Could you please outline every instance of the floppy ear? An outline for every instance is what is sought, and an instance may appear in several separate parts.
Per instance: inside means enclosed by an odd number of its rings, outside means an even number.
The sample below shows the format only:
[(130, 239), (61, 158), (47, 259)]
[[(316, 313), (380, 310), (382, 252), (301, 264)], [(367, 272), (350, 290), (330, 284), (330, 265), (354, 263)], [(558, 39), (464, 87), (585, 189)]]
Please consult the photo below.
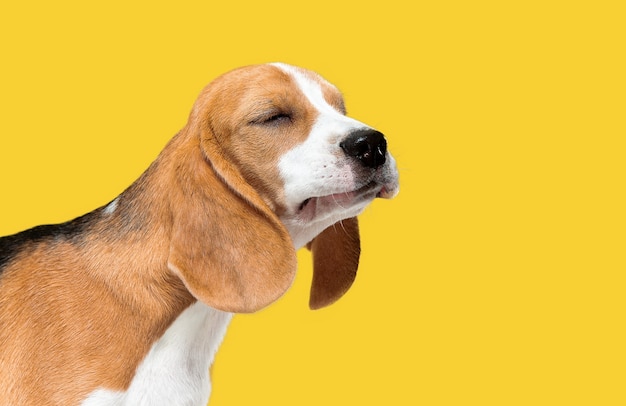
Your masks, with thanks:
[(313, 277), (309, 305), (311, 309), (318, 309), (332, 304), (346, 293), (355, 280), (360, 256), (360, 239), (357, 217), (346, 219), (327, 228), (310, 242), (307, 247), (311, 249), (313, 257)]
[(289, 234), (277, 217), (267, 206), (257, 193), (242, 177), (237, 169), (223, 158), (217, 143), (210, 134), (202, 134), (202, 140), (198, 135), (187, 137), (184, 148), (175, 159), (177, 163), (176, 173), (179, 195), (171, 210), (174, 215), (168, 267), (180, 276), (188, 290), (199, 300), (216, 309), (231, 312), (254, 312), (273, 302), (287, 290), (293, 281), (296, 269), (296, 254)]

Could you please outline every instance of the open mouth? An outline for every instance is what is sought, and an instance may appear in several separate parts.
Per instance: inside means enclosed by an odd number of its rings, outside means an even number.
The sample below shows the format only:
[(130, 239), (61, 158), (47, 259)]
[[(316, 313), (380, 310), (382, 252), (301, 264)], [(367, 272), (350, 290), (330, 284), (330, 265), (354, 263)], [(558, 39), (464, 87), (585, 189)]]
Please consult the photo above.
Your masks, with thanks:
[(315, 215), (318, 207), (330, 206), (347, 208), (356, 203), (368, 198), (379, 197), (383, 197), (385, 188), (375, 181), (372, 181), (364, 186), (353, 191), (331, 194), (331, 195), (311, 197), (304, 200), (300, 205), (298, 210), (300, 213), (307, 212), (311, 217)]
[(303, 201), (299, 207), (299, 211), (300, 211), (304, 210), (309, 203), (313, 198), (307, 198), (307, 199)]

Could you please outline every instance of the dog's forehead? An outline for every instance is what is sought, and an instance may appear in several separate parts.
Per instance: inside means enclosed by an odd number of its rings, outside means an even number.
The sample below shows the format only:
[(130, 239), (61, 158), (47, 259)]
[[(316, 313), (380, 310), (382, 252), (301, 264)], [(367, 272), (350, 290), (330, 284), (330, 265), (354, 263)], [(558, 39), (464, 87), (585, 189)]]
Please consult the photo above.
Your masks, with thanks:
[(270, 63), (272, 64), (256, 65), (246, 67), (230, 72), (226, 86), (227, 92), (234, 92), (235, 99), (244, 104), (259, 103), (265, 101), (277, 103), (305, 104), (321, 113), (331, 108), (334, 113), (339, 112), (345, 115), (345, 108), (342, 94), (336, 87), (316, 72), (299, 67), (282, 63)]
[(254, 65), (236, 69), (225, 74), (215, 79), (203, 90), (194, 107), (192, 118), (209, 117), (217, 122), (224, 123), (230, 121), (233, 126), (237, 122), (246, 119), (246, 115), (254, 110), (272, 105), (285, 108), (297, 106), (309, 110), (315, 115), (327, 113), (345, 115), (345, 107), (343, 97), (339, 90), (332, 84), (315, 72), (298, 67), (281, 63)]
[(302, 68), (282, 63), (272, 63), (271, 66), (275, 67), (289, 76), (297, 90), (302, 93), (315, 108), (322, 113), (329, 107), (345, 115), (345, 107), (343, 97), (340, 91), (331, 83), (316, 72)]

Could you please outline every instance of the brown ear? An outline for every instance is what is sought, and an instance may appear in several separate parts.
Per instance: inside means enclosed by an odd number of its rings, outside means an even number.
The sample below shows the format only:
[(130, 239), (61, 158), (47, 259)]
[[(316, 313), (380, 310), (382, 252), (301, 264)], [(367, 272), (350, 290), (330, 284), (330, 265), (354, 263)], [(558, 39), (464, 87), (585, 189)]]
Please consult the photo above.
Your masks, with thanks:
[(169, 261), (170, 268), (179, 275), (188, 289), (197, 299), (214, 308), (230, 312), (251, 312), (261, 309), (281, 296), (291, 286), (296, 270), (296, 255), (289, 234), (277, 217), (267, 206), (252, 187), (243, 179), (236, 168), (222, 157), (214, 140), (203, 136), (201, 148), (199, 136), (185, 140), (186, 148), (175, 160), (186, 164), (176, 168), (176, 177), (180, 194), (172, 211), (174, 215)]
[(332, 304), (346, 293), (355, 280), (360, 256), (360, 239), (357, 217), (346, 219), (327, 228), (310, 242), (307, 247), (311, 249), (313, 257), (313, 277), (309, 305), (311, 309), (318, 309)]

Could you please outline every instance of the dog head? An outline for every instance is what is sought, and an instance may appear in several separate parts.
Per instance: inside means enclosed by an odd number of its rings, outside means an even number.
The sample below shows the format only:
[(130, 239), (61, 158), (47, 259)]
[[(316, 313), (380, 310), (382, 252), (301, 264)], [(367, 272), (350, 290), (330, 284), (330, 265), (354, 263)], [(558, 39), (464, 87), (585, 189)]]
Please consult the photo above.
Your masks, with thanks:
[[(203, 171), (202, 165), (210, 167), (219, 184), (208, 178), (192, 187), (204, 189), (198, 195), (207, 195), (207, 188), (215, 187), (209, 200), (225, 201), (202, 204), (204, 212), (193, 218), (181, 221), (180, 242), (173, 245), (173, 266), (196, 296), (214, 307), (232, 311), (253, 311), (273, 301), (289, 287), (295, 271), (294, 250), (306, 245), (313, 251), (314, 273), (310, 305), (314, 309), (328, 305), (343, 295), (354, 281), (360, 250), (359, 233), (356, 217), (375, 198), (392, 198), (398, 193), (398, 175), (394, 159), (387, 149), (387, 142), (382, 133), (346, 115), (343, 97), (337, 88), (314, 72), (283, 64), (271, 64), (241, 68), (221, 76), (206, 87), (196, 102), (184, 133), (200, 149), (203, 160), (195, 168), (196, 176)], [(197, 276), (197, 267), (220, 267), (223, 281), (215, 286), (229, 293), (215, 301), (216, 289), (207, 289)], [(190, 228), (206, 236), (206, 243), (234, 253), (206, 254), (216, 248), (193, 247), (203, 239)], [(207, 212), (215, 214), (212, 221), (225, 225), (219, 230), (202, 223)], [(228, 219), (217, 217), (230, 212)], [(197, 210), (187, 210), (187, 217)], [(208, 265), (201, 262), (208, 256)]]

